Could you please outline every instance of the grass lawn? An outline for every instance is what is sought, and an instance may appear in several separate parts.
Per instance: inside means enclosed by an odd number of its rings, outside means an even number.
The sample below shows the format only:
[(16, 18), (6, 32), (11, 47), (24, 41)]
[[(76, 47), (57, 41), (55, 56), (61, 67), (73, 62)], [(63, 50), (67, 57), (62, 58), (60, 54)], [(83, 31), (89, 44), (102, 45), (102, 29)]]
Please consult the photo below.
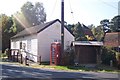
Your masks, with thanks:
[(78, 66), (80, 67), (74, 66), (60, 66), (46, 65), (33, 65), (30, 67), (37, 68), (43, 68), (52, 69), (59, 70), (72, 71), (80, 71), (85, 72), (86, 71), (91, 72), (89, 71), (96, 72), (110, 72), (115, 73), (120, 72), (120, 70), (119, 70), (116, 68), (108, 66), (102, 65), (98, 66), (94, 68), (86, 67)]

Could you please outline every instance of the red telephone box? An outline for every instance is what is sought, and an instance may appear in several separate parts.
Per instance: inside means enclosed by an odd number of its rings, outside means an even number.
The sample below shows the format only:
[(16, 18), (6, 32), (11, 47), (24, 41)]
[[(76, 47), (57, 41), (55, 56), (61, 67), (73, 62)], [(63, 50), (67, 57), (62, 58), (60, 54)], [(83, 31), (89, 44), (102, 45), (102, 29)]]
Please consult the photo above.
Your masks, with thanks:
[(55, 42), (51, 44), (50, 59), (50, 65), (59, 65), (60, 63), (60, 43), (59, 42)]

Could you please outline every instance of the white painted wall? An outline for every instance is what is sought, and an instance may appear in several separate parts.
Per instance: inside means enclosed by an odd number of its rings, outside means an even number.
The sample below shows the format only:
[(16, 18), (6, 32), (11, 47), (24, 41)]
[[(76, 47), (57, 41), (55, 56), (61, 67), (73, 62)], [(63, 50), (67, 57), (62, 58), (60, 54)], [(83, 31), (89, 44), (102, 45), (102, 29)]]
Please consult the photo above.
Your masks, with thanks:
[(64, 30), (64, 49), (65, 49), (69, 46), (70, 46), (72, 41), (74, 41), (74, 37), (65, 27)]
[[(56, 40), (60, 41), (61, 39), (61, 25), (57, 20), (57, 22), (53, 24), (41, 32), (37, 34), (39, 35), (37, 36), (38, 38), (38, 55), (41, 56), (43, 62), (44, 61), (50, 61), (50, 49), (51, 43), (55, 41)], [(65, 34), (64, 39), (65, 40), (64, 45), (65, 43), (64, 47), (66, 50), (66, 46), (71, 44), (72, 40), (73, 42), (74, 40), (73, 34), (72, 36), (69, 31), (65, 28), (64, 29), (65, 32), (63, 33)]]
[[(34, 35), (26, 36), (25, 37), (20, 37), (20, 38), (11, 39), (11, 49), (20, 49), (20, 42), (25, 43), (25, 45), (26, 47), (25, 47), (25, 52), (24, 51), (22, 53), (24, 58), (27, 55), (27, 56), (29, 59), (34, 60), (35, 62), (37, 62), (37, 51), (38, 51), (38, 46), (37, 43), (39, 43), (37, 42), (37, 35), (35, 34)], [(28, 48), (29, 45), (32, 45)], [(30, 53), (28, 54), (28, 53)], [(30, 42), (29, 42), (30, 41)], [(31, 47), (31, 48), (30, 47)], [(30, 48), (30, 49), (29, 48)], [(27, 54), (26, 53), (27, 53)]]

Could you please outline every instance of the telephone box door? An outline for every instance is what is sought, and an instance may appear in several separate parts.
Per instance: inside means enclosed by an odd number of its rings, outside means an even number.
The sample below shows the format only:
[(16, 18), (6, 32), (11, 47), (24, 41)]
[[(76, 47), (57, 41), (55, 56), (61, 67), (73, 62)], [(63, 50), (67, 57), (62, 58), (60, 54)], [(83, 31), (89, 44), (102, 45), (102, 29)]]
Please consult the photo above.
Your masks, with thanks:
[(51, 44), (51, 48), (50, 57), (50, 64), (53, 65), (59, 65), (60, 63), (60, 43), (56, 42), (55, 42)]

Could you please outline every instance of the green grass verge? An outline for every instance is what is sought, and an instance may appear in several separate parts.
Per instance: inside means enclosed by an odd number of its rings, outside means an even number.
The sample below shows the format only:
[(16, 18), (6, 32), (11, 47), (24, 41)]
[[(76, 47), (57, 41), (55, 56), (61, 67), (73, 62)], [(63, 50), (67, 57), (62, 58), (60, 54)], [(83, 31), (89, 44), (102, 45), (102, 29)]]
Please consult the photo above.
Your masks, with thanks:
[(100, 66), (95, 68), (81, 67), (83, 66), (78, 67), (72, 66), (57, 66), (43, 65), (34, 65), (30, 67), (37, 68), (46, 68), (51, 69), (60, 70), (73, 71), (82, 71), (83, 72), (87, 71), (91, 72), (89, 71), (96, 72), (110, 72), (115, 73), (120, 72), (120, 70), (118, 70), (115, 68), (103, 65)]
[(2, 62), (6, 61), (7, 57), (8, 56), (4, 53), (0, 53), (0, 61)]
[(4, 53), (0, 53), (0, 58), (6, 58), (8, 56)]

